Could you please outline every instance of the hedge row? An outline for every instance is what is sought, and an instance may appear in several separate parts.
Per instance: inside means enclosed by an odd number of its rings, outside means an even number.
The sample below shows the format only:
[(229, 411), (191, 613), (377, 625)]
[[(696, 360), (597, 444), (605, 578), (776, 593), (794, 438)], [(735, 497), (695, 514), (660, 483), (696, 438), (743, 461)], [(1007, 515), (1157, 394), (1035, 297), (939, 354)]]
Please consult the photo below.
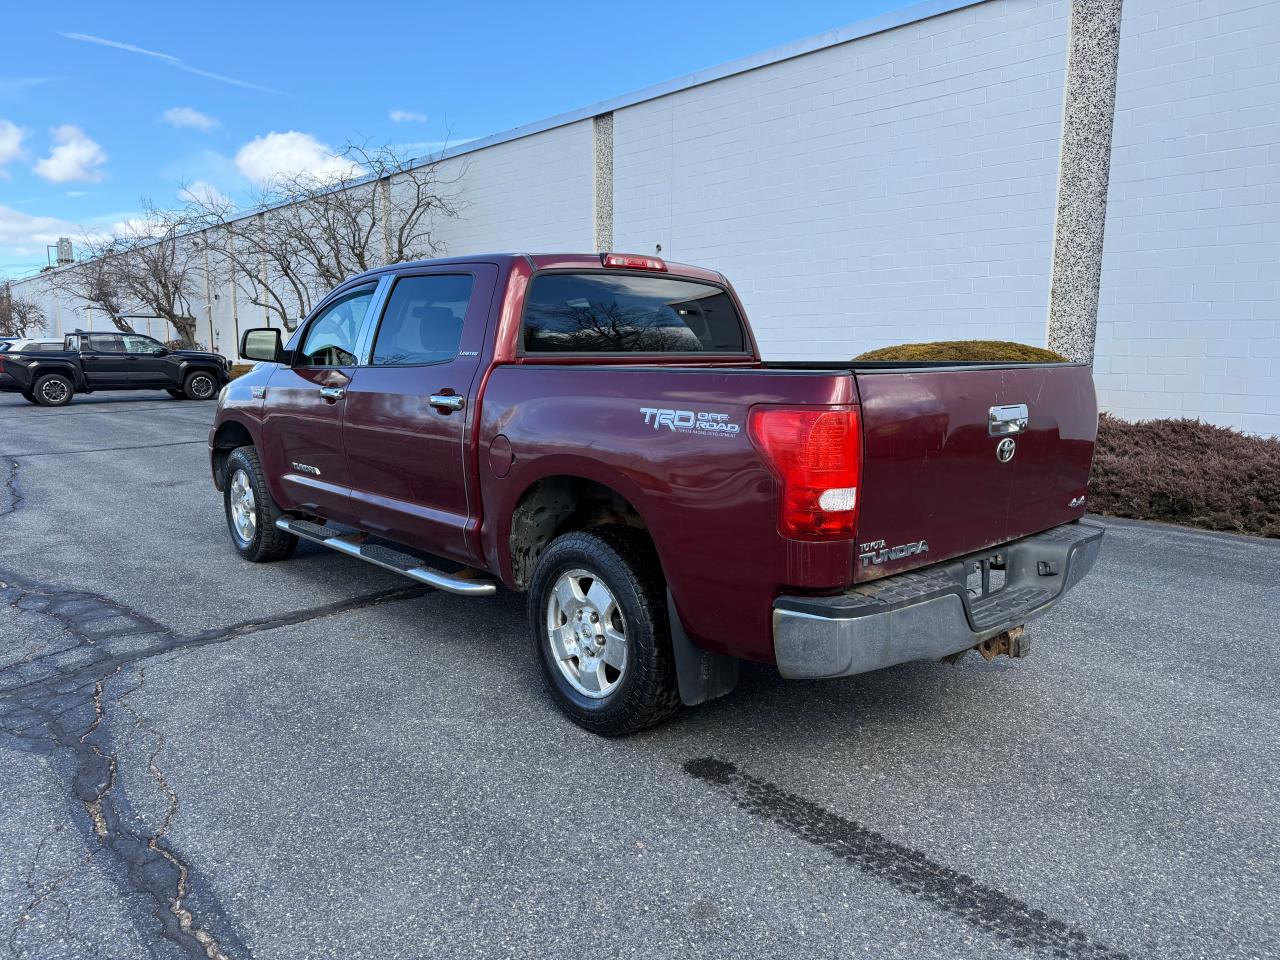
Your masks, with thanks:
[(1257, 437), (1194, 420), (1170, 419), (1132, 423), (1104, 414), (1100, 418), (1093, 470), (1089, 485), (1089, 510), (1115, 516), (1164, 521), (1222, 531), (1280, 538), (1280, 439)]

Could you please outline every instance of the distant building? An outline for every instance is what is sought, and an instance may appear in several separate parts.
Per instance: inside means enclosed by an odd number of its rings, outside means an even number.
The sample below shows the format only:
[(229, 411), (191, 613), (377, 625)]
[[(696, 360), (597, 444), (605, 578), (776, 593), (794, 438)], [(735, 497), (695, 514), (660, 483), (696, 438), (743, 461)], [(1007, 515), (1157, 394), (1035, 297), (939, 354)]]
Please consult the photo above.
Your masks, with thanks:
[[(1071, 0), (931, 0), (913, 7), (478, 141), (453, 151), (467, 202), (462, 218), (439, 225), (448, 251), (613, 249), (660, 255), (723, 270), (743, 296), (766, 357), (843, 358), (893, 342), (995, 337), (1045, 344), (1059, 180)], [(1124, 0), (1095, 355), (1096, 382), (1102, 407), (1127, 417), (1189, 416), (1280, 436), (1280, 79), (1274, 53), (1280, 43), (1280, 4), (1255, 0)], [(211, 280), (199, 308), (205, 341), (233, 354), (238, 330), (265, 322), (230, 283)], [(58, 329), (107, 322), (47, 293), (47, 275), (13, 285), (42, 301)]]

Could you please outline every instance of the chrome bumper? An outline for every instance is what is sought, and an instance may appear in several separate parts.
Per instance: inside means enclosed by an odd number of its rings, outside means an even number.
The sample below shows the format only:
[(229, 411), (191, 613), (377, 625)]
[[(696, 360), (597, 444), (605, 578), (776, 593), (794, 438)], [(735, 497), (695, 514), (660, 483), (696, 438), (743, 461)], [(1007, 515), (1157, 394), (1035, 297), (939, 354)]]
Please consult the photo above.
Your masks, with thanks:
[[(1076, 522), (968, 556), (864, 584), (835, 597), (782, 596), (775, 601), (773, 612), (774, 649), (779, 671), (786, 678), (805, 679), (848, 676), (914, 660), (940, 658), (966, 650), (1045, 611), (1090, 570), (1099, 555), (1104, 529), (1094, 524)], [(1000, 589), (973, 596), (966, 585), (972, 575), (992, 566), (993, 561), (1005, 578)]]

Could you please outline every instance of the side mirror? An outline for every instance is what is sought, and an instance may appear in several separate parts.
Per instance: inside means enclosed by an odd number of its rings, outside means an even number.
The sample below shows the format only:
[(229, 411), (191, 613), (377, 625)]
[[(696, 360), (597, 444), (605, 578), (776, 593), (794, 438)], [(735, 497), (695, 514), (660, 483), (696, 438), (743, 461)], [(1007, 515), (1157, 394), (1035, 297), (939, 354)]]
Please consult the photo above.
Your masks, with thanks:
[(159, 357), (167, 356), (171, 352), (168, 348), (162, 346), (153, 351), (155, 356), (161, 356)]
[(245, 331), (242, 336), (239, 348), (240, 356), (247, 360), (283, 363), (285, 359), (280, 330), (276, 328), (254, 328)]

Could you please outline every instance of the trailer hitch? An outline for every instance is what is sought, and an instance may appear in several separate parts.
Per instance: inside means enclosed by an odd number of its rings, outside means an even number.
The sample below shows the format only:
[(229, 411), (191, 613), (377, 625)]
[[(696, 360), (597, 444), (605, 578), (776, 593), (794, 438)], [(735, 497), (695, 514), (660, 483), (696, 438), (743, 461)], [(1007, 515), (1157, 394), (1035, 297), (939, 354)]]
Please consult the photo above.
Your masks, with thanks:
[(1028, 656), (1030, 652), (1030, 638), (1024, 626), (1017, 626), (979, 643), (974, 646), (942, 658), (943, 662), (955, 665), (971, 650), (977, 650), (985, 660), (989, 662), (1002, 655), (1014, 658), (1020, 658)]

